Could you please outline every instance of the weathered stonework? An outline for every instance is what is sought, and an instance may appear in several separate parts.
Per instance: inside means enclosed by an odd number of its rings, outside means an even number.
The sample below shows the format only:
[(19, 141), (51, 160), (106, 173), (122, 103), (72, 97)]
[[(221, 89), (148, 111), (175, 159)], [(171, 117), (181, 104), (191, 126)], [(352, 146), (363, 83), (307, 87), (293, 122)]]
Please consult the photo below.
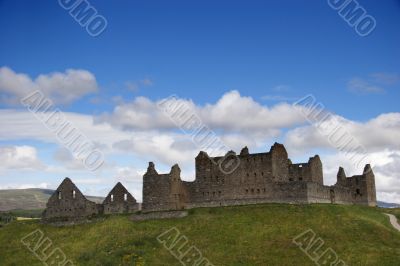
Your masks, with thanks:
[(46, 205), (46, 208), (42, 215), (44, 220), (53, 220), (62, 219), (69, 220), (80, 219), (98, 214), (98, 207), (95, 203), (88, 200), (85, 197), (81, 192), (69, 178), (65, 178), (55, 192), (49, 199)]
[[(180, 176), (181, 170), (177, 164), (172, 167), (170, 173), (160, 174), (156, 171), (154, 163), (150, 162), (147, 171), (143, 177), (143, 199), (142, 208), (143, 212), (179, 210), (201, 207), (226, 206), (236, 205), (266, 203), (322, 203), (355, 204), (376, 206), (376, 198), (375, 177), (370, 165), (366, 165), (362, 175), (347, 177), (343, 168), (340, 167), (337, 176), (337, 183), (332, 186), (324, 186), (323, 181), (322, 163), (318, 155), (310, 158), (307, 163), (293, 164), (289, 158), (285, 148), (282, 144), (275, 143), (267, 153), (250, 154), (247, 147), (243, 148), (237, 158), (241, 164), (231, 173), (222, 172), (218, 163), (226, 159), (226, 157), (215, 157), (211, 158), (202, 150), (195, 159), (196, 176), (193, 182), (182, 181)], [(132, 213), (138, 210), (139, 206), (134, 198), (120, 182), (107, 195), (102, 205), (87, 200), (69, 178), (66, 178), (49, 199), (46, 209), (43, 213), (43, 221), (49, 221), (63, 219), (72, 221), (86, 218), (99, 214)], [(228, 154), (237, 156), (231, 150)]]
[(115, 187), (111, 190), (105, 199), (103, 203), (104, 210), (104, 214), (127, 213), (132, 213), (138, 210), (138, 204), (135, 199), (119, 181)]
[(49, 199), (46, 205), (46, 208), (42, 215), (43, 221), (54, 223), (62, 221), (70, 222), (81, 221), (99, 214), (128, 213), (132, 213), (138, 210), (138, 204), (134, 198), (121, 183), (118, 183), (110, 192), (102, 204), (97, 204), (86, 199), (86, 198), (76, 186), (69, 178), (65, 178), (58, 188)]
[(169, 174), (158, 174), (153, 163), (150, 162), (147, 171), (143, 177), (143, 211), (181, 210), (195, 207), (222, 206), (264, 203), (268, 202), (289, 203), (324, 203), (357, 204), (376, 206), (375, 177), (369, 165), (366, 166), (363, 174), (358, 176), (346, 177), (342, 168), (339, 169), (337, 185), (331, 186), (323, 186), (323, 177), (322, 164), (318, 155), (310, 158), (307, 163), (293, 164), (289, 158), (285, 148), (282, 144), (275, 143), (267, 153), (250, 154), (247, 147), (243, 148), (238, 156), (240, 163), (236, 170), (228, 174), (224, 174), (220, 169), (218, 163), (223, 157), (210, 158), (205, 152), (201, 151), (195, 159), (196, 179), (192, 182), (181, 181), (179, 165), (174, 165)]

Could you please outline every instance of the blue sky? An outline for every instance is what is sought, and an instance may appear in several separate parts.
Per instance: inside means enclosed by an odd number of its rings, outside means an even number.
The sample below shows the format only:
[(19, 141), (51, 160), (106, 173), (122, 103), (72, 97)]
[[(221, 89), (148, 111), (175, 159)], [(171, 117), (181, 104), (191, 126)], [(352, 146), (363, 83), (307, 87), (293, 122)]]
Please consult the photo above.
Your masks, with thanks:
[[(331, 112), (359, 126), (355, 132), (369, 135), (355, 136), (369, 143), (377, 143), (367, 148), (379, 158), (385, 153), (387, 160), (380, 165), (382, 169), (390, 168), (400, 153), (400, 140), (386, 140), (384, 135), (371, 140), (366, 137), (380, 133), (368, 131), (378, 125), (390, 130), (399, 125), (400, 69), (400, 1), (391, 0), (379, 1), (358, 0), (359, 4), (376, 20), (376, 28), (369, 36), (361, 37), (325, 1), (190, 1), (89, 1), (109, 23), (101, 36), (91, 37), (56, 0), (40, 1), (0, 0), (0, 65), (18, 75), (26, 75), (33, 81), (40, 75), (49, 75), (54, 72), (65, 73), (69, 69), (87, 71), (95, 78), (95, 88), (59, 105), (63, 112), (79, 115), (79, 119), (100, 120), (122, 134), (154, 138), (163, 134), (174, 139), (173, 134), (179, 134), (176, 129), (166, 133), (156, 125), (146, 129), (118, 122), (121, 114), (115, 112), (116, 108), (140, 113), (140, 105), (129, 105), (141, 96), (153, 103), (174, 94), (181, 98), (190, 99), (199, 109), (208, 104), (214, 107), (226, 94), (239, 103), (242, 98), (251, 97), (250, 108), (258, 105), (269, 110), (284, 103), (288, 104), (310, 93)], [(115, 145), (108, 143), (107, 159), (113, 166), (99, 176), (80, 170), (73, 170), (54, 158), (60, 145), (37, 134), (15, 135), (9, 130), (1, 134), (0, 147), (7, 148), (24, 146), (33, 148), (36, 152), (35, 158), (46, 166), (33, 170), (24, 170), (7, 167), (0, 171), (0, 188), (43, 184), (54, 188), (63, 176), (74, 174), (85, 180), (80, 186), (89, 193), (103, 194), (115, 180), (108, 180), (106, 176), (116, 176), (116, 168), (144, 170), (150, 156), (168, 171), (169, 160), (161, 160), (156, 156), (164, 156), (150, 149), (146, 157), (142, 153), (145, 148), (121, 151), (114, 149)], [(274, 127), (280, 133), (266, 133), (264, 137), (260, 137), (265, 127), (253, 136), (234, 126), (210, 121), (210, 126), (224, 138), (235, 132), (237, 138), (249, 140), (250, 147), (257, 151), (267, 150), (275, 140), (286, 143), (295, 160), (305, 160), (316, 151), (334, 158), (336, 150), (317, 143), (309, 143), (310, 149), (304, 149), (291, 140), (298, 127), (308, 127), (304, 122), (290, 122)], [(381, 171), (380, 196), (386, 200), (400, 201), (400, 194), (386, 188), (397, 185), (400, 190), (399, 176)], [(23, 112), (23, 107), (9, 101), (0, 101), (2, 111)], [(0, 94), (10, 96), (14, 87), (8, 88), (7, 83), (0, 80)], [(189, 176), (193, 170), (193, 164), (178, 161)], [(140, 190), (140, 179), (129, 186), (136, 192)], [(7, 121), (11, 129), (21, 130), (17, 122)], [(253, 119), (243, 114), (236, 123)], [(374, 124), (368, 122), (389, 113)], [(1, 115), (3, 120), (14, 116)], [(252, 139), (242, 138), (241, 133)], [(239, 93), (239, 98), (232, 97)]]

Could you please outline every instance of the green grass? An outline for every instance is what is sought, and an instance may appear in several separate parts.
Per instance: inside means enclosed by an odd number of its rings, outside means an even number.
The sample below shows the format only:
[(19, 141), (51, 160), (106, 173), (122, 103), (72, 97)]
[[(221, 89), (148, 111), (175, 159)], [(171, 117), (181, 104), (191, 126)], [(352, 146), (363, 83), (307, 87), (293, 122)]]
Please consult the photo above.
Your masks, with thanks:
[(392, 214), (396, 216), (398, 220), (399, 224), (400, 222), (400, 208), (394, 208), (392, 209), (386, 209), (386, 213)]
[(6, 213), (0, 212), (0, 226), (3, 226), (10, 223), (11, 222), (16, 219), (16, 217), (9, 213)]
[(20, 239), (37, 228), (41, 229), (53, 242), (53, 247), (60, 247), (76, 265), (134, 265), (133, 260), (141, 261), (136, 265), (181, 265), (157, 240), (157, 236), (174, 226), (189, 239), (189, 245), (194, 245), (215, 265), (316, 265), (292, 242), (293, 238), (309, 228), (325, 241), (324, 249), (331, 247), (348, 265), (400, 265), (400, 233), (392, 228), (387, 217), (382, 214), (388, 210), (358, 206), (326, 205), (301, 205), (267, 204), (261, 205), (214, 208), (205, 208), (190, 210), (189, 216), (181, 219), (157, 220), (138, 222), (129, 221), (129, 216), (110, 216), (99, 222), (59, 228), (41, 224), (36, 221), (15, 221), (0, 229), (0, 265), (43, 265), (26, 247), (21, 244)]
[(41, 218), (42, 213), (44, 209), (33, 209), (29, 210), (13, 210), (6, 212), (16, 217), (36, 218)]

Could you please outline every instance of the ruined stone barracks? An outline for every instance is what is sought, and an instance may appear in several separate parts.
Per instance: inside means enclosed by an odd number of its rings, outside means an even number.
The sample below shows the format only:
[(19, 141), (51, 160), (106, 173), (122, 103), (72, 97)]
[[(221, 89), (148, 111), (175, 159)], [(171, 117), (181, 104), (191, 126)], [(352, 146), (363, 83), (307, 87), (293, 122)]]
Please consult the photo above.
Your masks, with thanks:
[(237, 158), (239, 163), (235, 170), (230, 173), (224, 173), (221, 169), (219, 163), (225, 157), (210, 157), (202, 150), (195, 159), (195, 180), (191, 182), (181, 180), (179, 165), (174, 165), (169, 173), (159, 174), (156, 170), (154, 164), (150, 162), (147, 171), (143, 177), (143, 198), (142, 211), (151, 211), (178, 210), (201, 207), (225, 206), (264, 203), (320, 203), (357, 204), (371, 206), (376, 206), (376, 191), (374, 174), (369, 164), (365, 166), (363, 174), (347, 177), (343, 168), (340, 167), (337, 176), (337, 183), (332, 186), (324, 186), (323, 181), (322, 163), (318, 155), (310, 158), (307, 163), (293, 164), (289, 158), (285, 148), (282, 144), (274, 143), (269, 152), (263, 153), (250, 154), (247, 147), (243, 148)]
[(120, 182), (117, 183), (104, 200), (102, 204), (98, 204), (87, 199), (72, 181), (70, 178), (65, 178), (47, 202), (45, 211), (41, 214), (44, 222), (72, 221), (80, 221), (101, 214), (113, 214), (132, 213), (138, 210), (139, 205), (134, 198)]
[[(210, 157), (202, 150), (195, 159), (195, 178), (193, 182), (182, 181), (180, 175), (181, 171), (177, 164), (172, 167), (170, 173), (160, 174), (156, 171), (154, 163), (150, 162), (147, 171), (143, 177), (143, 199), (142, 208), (143, 212), (178, 210), (188, 209), (198, 207), (208, 207), (266, 203), (322, 203), (355, 204), (371, 206), (377, 206), (374, 174), (369, 164), (365, 166), (363, 174), (347, 177), (342, 166), (338, 171), (336, 184), (332, 186), (324, 186), (323, 181), (322, 163), (318, 155), (310, 158), (307, 163), (293, 164), (289, 158), (285, 148), (282, 144), (274, 143), (269, 152), (263, 153), (250, 154), (247, 147), (243, 148), (238, 156), (232, 152), (227, 153), (234, 156), (238, 163), (234, 170), (229, 172), (221, 170), (220, 163), (228, 156), (220, 157)], [(102, 204), (97, 204), (88, 200), (68, 177), (66, 178), (49, 199), (42, 216), (44, 221), (70, 220), (74, 221), (102, 214), (133, 213), (140, 208), (134, 197), (119, 182), (109, 193)]]

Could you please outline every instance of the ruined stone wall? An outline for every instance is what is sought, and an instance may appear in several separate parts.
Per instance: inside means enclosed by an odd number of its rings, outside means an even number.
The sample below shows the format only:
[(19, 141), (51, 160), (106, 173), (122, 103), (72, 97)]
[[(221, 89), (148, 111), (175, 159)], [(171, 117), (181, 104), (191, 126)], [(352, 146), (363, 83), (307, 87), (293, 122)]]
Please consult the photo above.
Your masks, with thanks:
[(319, 156), (318, 155), (314, 155), (316, 156), (310, 158), (308, 162), (309, 174), (310, 178), (309, 181), (317, 183), (321, 185), (323, 185), (323, 170), (322, 163)]
[(337, 182), (334, 187), (338, 189), (341, 188), (343, 192), (345, 188), (346, 192), (347, 191), (345, 196), (343, 196), (343, 201), (347, 202), (351, 197), (351, 201), (357, 204), (372, 206), (377, 206), (376, 197), (375, 179), (374, 174), (369, 164), (368, 163), (365, 167), (362, 175), (355, 175), (347, 178), (343, 168), (339, 168), (337, 178)]
[(274, 182), (281, 182), (288, 179), (288, 160), (286, 151), (278, 145), (270, 150), (274, 152), (249, 154), (246, 146), (238, 156), (240, 163), (233, 173), (224, 173), (220, 168), (218, 163), (224, 157), (219, 157), (209, 158), (205, 152), (200, 152), (195, 161), (196, 167), (196, 178), (194, 182), (184, 184), (188, 187), (190, 202), (218, 201), (223, 200), (235, 200), (248, 197), (252, 195), (257, 198), (267, 197), (269, 183)]
[(281, 182), (288, 182), (289, 180), (289, 163), (288, 156), (287, 152), (285, 148), (282, 144), (275, 143), (271, 148), (270, 152), (271, 156), (271, 160), (272, 174), (274, 181)]
[(132, 213), (138, 210), (138, 204), (135, 199), (119, 181), (115, 187), (111, 190), (103, 202), (103, 210), (104, 214), (127, 213)]
[(289, 167), (289, 181), (301, 181), (314, 182), (323, 185), (323, 177), (322, 164), (318, 155), (315, 156), (310, 158), (308, 162), (309, 163), (289, 164), (288, 169)]
[(331, 203), (331, 191), (330, 187), (326, 186), (313, 182), (307, 182), (307, 197), (308, 203)]
[(365, 179), (365, 184), (366, 188), (364, 192), (365, 193), (367, 193), (366, 199), (367, 203), (365, 203), (369, 206), (377, 206), (376, 191), (375, 181), (375, 177), (370, 165), (368, 164), (367, 164), (364, 169), (363, 175)]
[(307, 176), (307, 172), (309, 172), (307, 168), (308, 168), (308, 166), (305, 162), (304, 164), (300, 163), (298, 164), (289, 164), (289, 181), (305, 181), (305, 180)]
[(65, 178), (58, 188), (49, 199), (46, 205), (46, 208), (42, 215), (43, 221), (49, 223), (56, 223), (62, 221), (74, 222), (83, 220), (87, 218), (90, 218), (98, 214), (127, 213), (135, 212), (138, 208), (138, 204), (135, 199), (120, 182), (115, 186), (104, 200), (103, 204), (97, 204), (86, 199), (84, 195), (81, 192), (69, 178)]
[(158, 174), (152, 162), (150, 161), (148, 169), (146, 173), (143, 178), (143, 199), (142, 210), (145, 211), (172, 210), (184, 209), (187, 201), (187, 192), (180, 177), (180, 170), (177, 165), (173, 166), (169, 174)]
[(280, 183), (276, 182), (271, 182), (265, 185), (265, 190), (260, 188), (260, 191), (254, 190), (253, 191), (249, 190), (246, 194), (241, 195), (235, 198), (212, 197), (203, 201), (193, 201), (187, 204), (187, 208), (204, 207), (226, 206), (239, 205), (253, 204), (266, 203), (307, 203), (307, 183), (305, 182)]
[(196, 178), (194, 182), (189, 183), (185, 183), (189, 192), (190, 202), (202, 202), (234, 200), (252, 198), (274, 198), (277, 200), (285, 200), (287, 195), (281, 197), (275, 194), (271, 190), (271, 183), (290, 183), (294, 181), (305, 181), (323, 184), (322, 165), (319, 156), (311, 157), (308, 163), (298, 164), (292, 164), (283, 145), (275, 143), (267, 153), (249, 154), (247, 147), (243, 148), (238, 156), (240, 163), (236, 170), (229, 174), (224, 174), (221, 170), (218, 164), (222, 157), (209, 158), (205, 152), (200, 152), (196, 159)]
[[(366, 165), (363, 174), (347, 177), (342, 167), (338, 169), (337, 182), (334, 186), (323, 186), (323, 179), (322, 164), (318, 155), (311, 157), (307, 163), (292, 164), (283, 145), (276, 143), (271, 147), (270, 152), (250, 154), (246, 146), (237, 157), (240, 163), (234, 172), (228, 173), (221, 171), (219, 163), (225, 157), (215, 157), (211, 158), (203, 151), (195, 158), (196, 174), (195, 181), (191, 182), (182, 181), (180, 176), (181, 170), (177, 164), (172, 167), (170, 173), (159, 175), (151, 161), (143, 178), (143, 199), (142, 210), (146, 212), (153, 211), (179, 210), (196, 207), (223, 206), (264, 203), (272, 202), (283, 203), (324, 203), (357, 204), (376, 206), (376, 197), (375, 178), (370, 166)], [(88, 200), (84, 196), (68, 177), (66, 178), (50, 198), (43, 214), (43, 219), (62, 218), (76, 219), (93, 216), (97, 214), (128, 213), (138, 210), (138, 204), (131, 194), (119, 182), (109, 193), (102, 204), (96, 204)], [(231, 150), (228, 154), (235, 154)]]
[[(240, 163), (233, 173), (224, 173), (220, 168), (219, 163), (225, 157), (208, 157), (207, 153), (201, 151), (195, 159), (196, 177), (193, 182), (185, 182), (180, 179), (180, 171), (177, 165), (172, 168), (170, 174), (160, 175), (156, 172), (152, 163), (144, 177), (143, 198), (143, 210), (168, 210), (198, 207), (215, 206), (223, 206), (272, 202), (307, 203), (353, 203), (373, 205), (374, 199), (375, 184), (373, 174), (365, 175), (347, 178), (341, 174), (337, 185), (331, 187), (323, 185), (323, 177), (322, 164), (318, 155), (311, 157), (307, 163), (292, 164), (283, 145), (275, 143), (267, 153), (249, 154), (247, 147), (243, 148), (237, 157)], [(231, 150), (228, 154), (235, 154)]]
[(196, 179), (189, 187), (191, 200), (196, 202), (209, 201), (218, 199), (237, 199), (251, 194), (251, 190), (255, 194), (262, 194), (266, 188), (266, 183), (271, 182), (273, 179), (270, 154), (266, 153), (258, 153), (260, 154), (244, 155), (239, 155), (240, 163), (236, 170), (232, 173), (225, 174), (221, 171), (217, 162), (222, 159), (218, 157), (206, 159), (196, 160), (196, 169), (201, 169), (201, 171), (196, 173)]
[(332, 195), (332, 201), (330, 202), (337, 204), (352, 204), (356, 203), (355, 200), (354, 194), (352, 190), (352, 189), (344, 187), (333, 186), (331, 187)]
[(87, 217), (89, 217), (98, 213), (98, 209), (95, 203), (88, 200), (85, 197), (69, 178), (66, 178), (57, 189), (53, 195), (49, 199), (46, 205), (46, 209), (43, 214), (43, 219), (47, 220), (56, 218), (77, 219)]
[(157, 175), (145, 175), (143, 179), (143, 199), (142, 210), (154, 210), (173, 209), (173, 207), (170, 203), (171, 185), (169, 175), (166, 174), (162, 175), (155, 174)]

